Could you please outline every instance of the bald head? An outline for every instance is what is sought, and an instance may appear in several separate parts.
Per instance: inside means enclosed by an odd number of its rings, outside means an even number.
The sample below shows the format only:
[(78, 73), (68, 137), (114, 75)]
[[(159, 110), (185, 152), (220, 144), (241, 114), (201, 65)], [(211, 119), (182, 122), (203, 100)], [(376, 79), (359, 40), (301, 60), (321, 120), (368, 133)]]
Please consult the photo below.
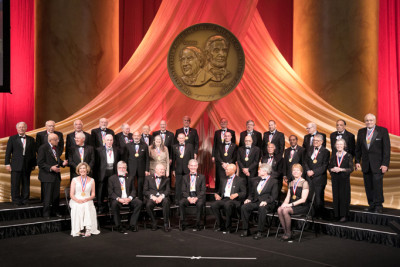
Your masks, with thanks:
[(226, 169), (225, 172), (227, 176), (233, 176), (231, 175), (235, 174), (236, 170), (236, 165), (234, 164), (229, 164)]
[(50, 121), (46, 121), (45, 125), (47, 132), (52, 133), (54, 133), (55, 129), (55, 122), (52, 120), (48, 120)]

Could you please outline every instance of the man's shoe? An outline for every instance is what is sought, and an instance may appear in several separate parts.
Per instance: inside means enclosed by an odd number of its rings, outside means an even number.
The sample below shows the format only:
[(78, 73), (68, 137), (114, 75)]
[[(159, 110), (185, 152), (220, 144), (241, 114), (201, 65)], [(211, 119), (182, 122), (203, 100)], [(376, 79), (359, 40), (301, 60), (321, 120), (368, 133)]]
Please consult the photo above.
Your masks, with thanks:
[(374, 206), (370, 206), (366, 208), (363, 210), (370, 212), (374, 212), (375, 211), (375, 207)]
[(251, 235), (251, 234), (249, 230), (245, 230), (241, 233), (240, 237), (247, 237)]
[(182, 220), (181, 219), (179, 223), (180, 225), (180, 229), (178, 230), (182, 231), (185, 231), (186, 227), (185, 222)]
[(117, 231), (120, 233), (125, 233), (126, 232), (124, 228), (125, 227), (122, 227), (121, 225), (117, 227)]
[(253, 238), (253, 239), (258, 240), (262, 239), (264, 237), (262, 233), (263, 232), (257, 232), (257, 233)]
[(232, 232), (231, 228), (226, 228), (225, 232), (224, 230), (223, 233), (224, 234), (228, 234), (232, 233)]
[(193, 229), (193, 231), (201, 231), (202, 227), (200, 225), (196, 225)]
[(59, 218), (63, 217), (61, 213), (57, 212), (56, 211), (55, 216)]
[(157, 229), (157, 225), (152, 225), (151, 230), (152, 231), (156, 231)]
[(164, 225), (164, 232), (170, 232), (170, 229), (168, 225)]
[(214, 230), (216, 232), (223, 232), (226, 230), (222, 227), (219, 227)]
[(374, 211), (377, 213), (383, 213), (383, 208), (381, 207), (376, 207)]
[(342, 223), (347, 222), (347, 218), (345, 217), (343, 217), (338, 221)]
[(138, 232), (138, 227), (136, 225), (132, 225), (131, 227), (130, 225), (130, 230), (133, 232)]

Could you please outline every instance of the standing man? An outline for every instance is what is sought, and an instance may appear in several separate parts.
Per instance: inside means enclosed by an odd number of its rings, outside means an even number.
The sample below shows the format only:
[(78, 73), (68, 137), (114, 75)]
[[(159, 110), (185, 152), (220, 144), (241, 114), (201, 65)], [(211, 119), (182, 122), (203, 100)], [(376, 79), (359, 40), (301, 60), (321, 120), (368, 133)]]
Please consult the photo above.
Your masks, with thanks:
[(316, 134), (320, 134), (322, 137), (323, 142), (321, 146), (326, 147), (326, 135), (322, 133), (317, 131), (317, 126), (314, 122), (311, 122), (307, 123), (306, 129), (308, 133), (308, 134), (304, 136), (303, 144), (303, 148), (305, 148), (305, 150), (306, 154), (309, 148), (313, 148), (313, 138), (314, 138)]
[(16, 124), (17, 134), (10, 137), (7, 144), (5, 159), (6, 168), (11, 174), (11, 196), (13, 204), (18, 206), (27, 204), (29, 200), (30, 190), (30, 177), (31, 171), (35, 169), (36, 163), (36, 147), (34, 138), (26, 135), (27, 126), (25, 122), (20, 122)]
[(101, 118), (99, 121), (99, 128), (92, 129), (91, 134), (91, 138), (92, 146), (96, 149), (100, 147), (105, 146), (105, 138), (107, 134), (109, 134), (113, 136), (113, 139), (115, 135), (113, 130), (107, 128), (108, 124), (108, 120), (105, 118)]
[(344, 139), (346, 143), (345, 151), (349, 153), (354, 157), (355, 155), (355, 138), (354, 134), (351, 133), (346, 130), (346, 122), (342, 119), (340, 119), (336, 121), (336, 127), (337, 131), (333, 132), (330, 134), (331, 146), (332, 155), (336, 155), (336, 150), (335, 143), (336, 145), (336, 140), (340, 139)]
[(181, 229), (180, 230), (184, 231), (186, 226), (185, 216), (186, 212), (186, 207), (190, 205), (196, 205), (196, 225), (194, 231), (201, 231), (200, 223), (201, 219), (206, 200), (206, 187), (205, 176), (197, 173), (198, 163), (194, 158), (189, 161), (188, 167), (191, 173), (183, 176), (182, 196), (183, 196), (179, 204), (180, 210)]
[(153, 137), (154, 136), (150, 135), (150, 127), (148, 125), (144, 125), (142, 128), (142, 133), (140, 141), (146, 144), (149, 146), (153, 144)]
[(252, 178), (256, 177), (260, 160), (261, 150), (256, 146), (251, 145), (253, 141), (251, 136), (245, 136), (245, 146), (239, 147), (237, 155), (237, 161), (239, 168), (239, 176), (245, 178), (246, 182), (246, 186), (249, 191), (249, 186)]
[[(90, 134), (86, 132), (83, 131), (83, 124), (81, 120), (79, 119), (77, 120), (75, 120), (73, 124), (74, 126), (74, 132), (71, 133), (67, 135), (66, 139), (65, 158), (68, 159), (69, 157), (69, 151), (70, 151), (72, 147), (76, 145), (75, 140), (76, 135), (79, 133), (83, 133), (85, 135), (84, 146), (91, 145), (90, 136)], [(91, 170), (93, 170), (91, 165)]]
[(133, 142), (126, 145), (126, 153), (127, 153), (126, 157), (128, 161), (128, 172), (133, 178), (137, 177), (138, 195), (139, 199), (143, 201), (143, 188), (144, 180), (145, 176), (150, 175), (149, 169), (150, 165), (149, 156), (148, 146), (145, 142), (140, 142), (141, 134), (137, 131), (133, 133)]
[(356, 154), (355, 161), (357, 170), (362, 170), (364, 179), (364, 183), (369, 206), (368, 210), (373, 212), (382, 213), (383, 209), (384, 196), (383, 195), (383, 175), (387, 172), (390, 161), (390, 152), (391, 148), (389, 135), (387, 129), (376, 125), (376, 117), (372, 114), (367, 114), (364, 119), (366, 127), (359, 130), (357, 136), (357, 142), (355, 154)]
[(188, 116), (184, 116), (183, 119), (183, 128), (177, 129), (175, 135), (176, 140), (175, 143), (179, 143), (178, 136), (181, 132), (184, 136), (185, 144), (190, 144), (193, 146), (194, 152), (194, 159), (197, 159), (199, 144), (199, 139), (198, 134), (196, 129), (192, 128), (190, 128), (191, 118)]
[(290, 135), (289, 138), (290, 147), (288, 148), (284, 151), (283, 166), (283, 180), (288, 184), (290, 183), (289, 182), (293, 180), (292, 169), (293, 164), (299, 164), (303, 166), (304, 164), (304, 148), (299, 146), (298, 143), (297, 145), (298, 140), (297, 136), (293, 135)]
[(79, 176), (76, 172), (76, 168), (80, 163), (85, 162), (90, 166), (91, 172), (87, 175), (93, 178), (93, 172), (95, 164), (95, 152), (92, 146), (88, 145), (85, 145), (85, 140), (86, 136), (82, 131), (75, 134), (75, 142), (74, 140), (75, 145), (70, 148), (68, 162), (70, 169), (70, 180), (72, 181), (73, 178)]
[(171, 167), (172, 173), (175, 177), (175, 201), (176, 205), (179, 205), (179, 202), (182, 196), (182, 184), (183, 176), (190, 173), (188, 166), (189, 160), (194, 159), (194, 149), (191, 143), (185, 143), (185, 136), (183, 133), (179, 133), (177, 139), (178, 137), (178, 144), (173, 145), (172, 161), (172, 165)]
[[(223, 144), (219, 146), (218, 147), (215, 153), (216, 161), (215, 159), (216, 165), (216, 169), (218, 173), (218, 178), (223, 179), (225, 178), (225, 173), (226, 169), (229, 164), (236, 164), (237, 158), (237, 146), (236, 144), (232, 142), (232, 134), (229, 132), (225, 132), (224, 139), (225, 140)], [(216, 179), (215, 182), (215, 189), (218, 191), (221, 181)]]
[(133, 135), (134, 134), (130, 133), (130, 128), (129, 124), (125, 123), (121, 125), (121, 129), (123, 131), (115, 135), (116, 142), (116, 144), (122, 151), (124, 150), (126, 145), (132, 142), (133, 142)]
[(246, 136), (251, 136), (253, 141), (253, 145), (259, 147), (261, 151), (262, 149), (262, 137), (261, 133), (255, 130), (254, 131), (255, 124), (253, 120), (248, 120), (246, 123), (246, 131), (241, 132), (240, 134), (240, 138), (239, 147), (244, 146), (245, 146), (245, 144), (244, 140)]
[(41, 145), (38, 151), (37, 161), (39, 169), (39, 173), (38, 177), (41, 182), (42, 186), (43, 202), (43, 217), (49, 219), (54, 213), (57, 217), (61, 217), (61, 215), (58, 211), (59, 207), (60, 189), (61, 176), (60, 171), (60, 167), (64, 167), (68, 164), (66, 160), (62, 161), (60, 158), (62, 152), (57, 147), (59, 140), (58, 135), (54, 133), (50, 133), (47, 138), (48, 138), (47, 144)]
[(283, 133), (276, 130), (276, 124), (274, 120), (270, 120), (268, 124), (269, 130), (270, 131), (265, 132), (264, 135), (262, 145), (263, 156), (267, 155), (267, 145), (271, 143), (275, 145), (275, 153), (277, 158), (281, 158), (283, 154), (285, 147), (285, 138)]
[(158, 131), (153, 132), (153, 138), (158, 135), (160, 135), (162, 139), (164, 144), (168, 149), (170, 161), (170, 165), (172, 162), (172, 146), (174, 143), (174, 134), (171, 132), (167, 130), (167, 124), (165, 120), (162, 120), (160, 123), (160, 130)]
[(45, 122), (46, 131), (38, 132), (36, 136), (36, 146), (37, 152), (41, 146), (41, 145), (49, 143), (48, 142), (48, 135), (52, 133), (56, 134), (58, 137), (59, 141), (57, 146), (57, 150), (60, 154), (61, 155), (64, 149), (64, 142), (63, 135), (61, 132), (55, 131), (55, 122), (51, 120)]

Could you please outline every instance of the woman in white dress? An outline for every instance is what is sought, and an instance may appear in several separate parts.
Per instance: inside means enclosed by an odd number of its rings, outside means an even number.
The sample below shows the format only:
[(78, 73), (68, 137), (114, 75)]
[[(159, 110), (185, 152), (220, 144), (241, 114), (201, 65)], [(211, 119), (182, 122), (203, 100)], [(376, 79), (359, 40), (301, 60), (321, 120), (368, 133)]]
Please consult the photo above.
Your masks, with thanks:
[(79, 176), (72, 179), (70, 189), (70, 193), (71, 221), (71, 235), (75, 237), (76, 236), (83, 236), (88, 237), (92, 234), (99, 234), (100, 232), (97, 226), (97, 219), (96, 210), (94, 205), (93, 200), (95, 196), (95, 186), (94, 179), (87, 176), (90, 171), (90, 168), (88, 164), (83, 162), (77, 166), (76, 171)]

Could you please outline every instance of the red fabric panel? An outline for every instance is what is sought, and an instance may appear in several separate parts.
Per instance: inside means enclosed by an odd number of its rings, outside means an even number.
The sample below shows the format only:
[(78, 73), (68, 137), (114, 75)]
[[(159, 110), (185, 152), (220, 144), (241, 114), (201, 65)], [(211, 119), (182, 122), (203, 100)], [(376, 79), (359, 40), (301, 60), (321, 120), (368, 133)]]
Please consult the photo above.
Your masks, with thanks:
[(10, 39), (10, 60), (11, 64), (10, 74), (11, 94), (0, 94), (0, 119), (2, 123), (2, 127), (0, 127), (0, 137), (16, 134), (16, 130), (15, 126), (18, 121), (26, 121), (29, 130), (33, 130), (34, 98), (34, 0), (12, 0), (10, 3), (10, 22), (11, 26)]
[(400, 135), (400, 128), (399, 103), (400, 99), (399, 94), (400, 86), (400, 0), (381, 0), (379, 3), (379, 50), (378, 81), (378, 123), (382, 126), (387, 127), (390, 133)]

